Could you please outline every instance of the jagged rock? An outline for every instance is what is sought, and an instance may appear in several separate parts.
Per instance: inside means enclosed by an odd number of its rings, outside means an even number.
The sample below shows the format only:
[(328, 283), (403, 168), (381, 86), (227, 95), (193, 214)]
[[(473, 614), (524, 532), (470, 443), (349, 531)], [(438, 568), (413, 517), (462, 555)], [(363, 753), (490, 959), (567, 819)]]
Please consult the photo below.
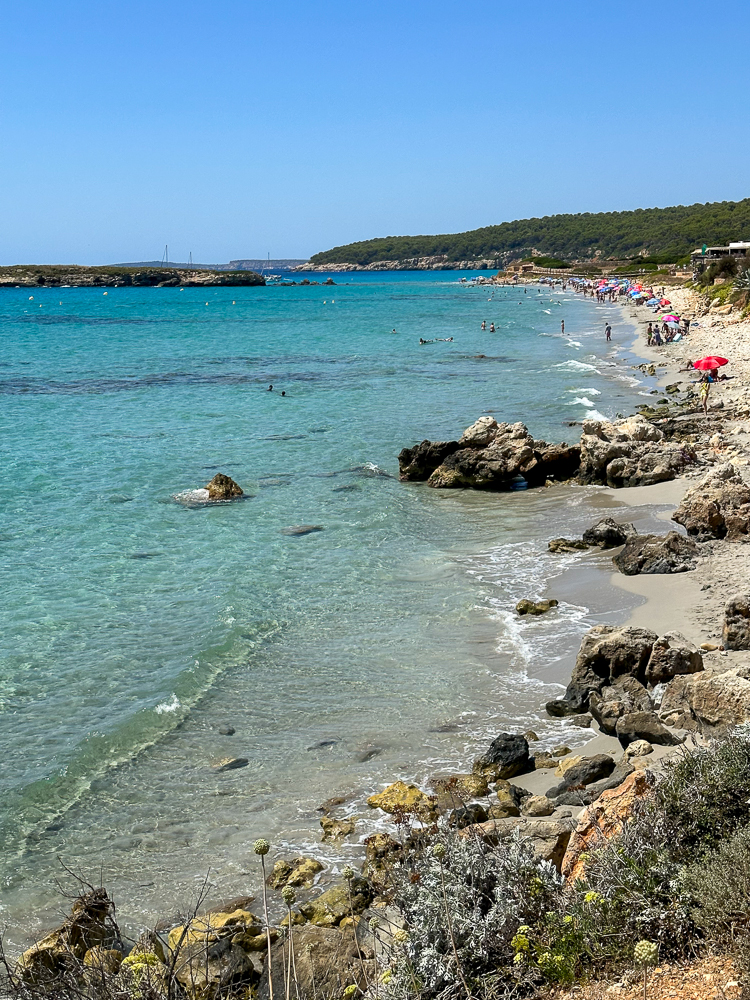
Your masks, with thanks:
[(750, 592), (734, 595), (726, 605), (722, 634), (723, 644), (726, 649), (733, 650), (743, 650), (750, 649)]
[(695, 486), (688, 490), (671, 518), (685, 527), (689, 535), (701, 542), (717, 538), (739, 539), (747, 536), (750, 529), (750, 488), (731, 463), (725, 463), (712, 470)]
[(249, 986), (259, 981), (260, 975), (250, 955), (230, 938), (224, 936), (211, 944), (195, 943), (184, 944), (175, 958), (174, 976), (189, 995), (197, 998), (212, 994), (229, 987), (238, 988), (241, 984)]
[(527, 740), (522, 736), (502, 733), (494, 739), (485, 753), (474, 763), (474, 773), (482, 773), (484, 769), (488, 767), (496, 769), (498, 779), (508, 779), (529, 769), (529, 748)]
[(375, 890), (381, 892), (388, 886), (392, 884), (391, 867), (403, 859), (403, 846), (387, 833), (378, 833), (369, 836), (364, 840), (365, 852), (365, 861), (362, 871), (363, 876), (374, 886)]
[(459, 441), (434, 443), (426, 441), (411, 449), (403, 449), (399, 456), (400, 475), (403, 480), (428, 480), (428, 485), (438, 488), (468, 487), (499, 490), (510, 489), (514, 479), (520, 476), (531, 486), (543, 485), (547, 479), (570, 479), (577, 473), (579, 458), (578, 446), (554, 445), (534, 440), (523, 424), (497, 423), (492, 417), (484, 416), (466, 430)]
[(741, 723), (750, 719), (750, 683), (740, 666), (726, 671), (707, 670), (689, 675), (678, 675), (667, 685), (660, 710), (660, 717), (666, 724), (683, 728), (690, 728), (686, 723), (692, 718), (700, 728), (709, 731)]
[(651, 699), (644, 685), (633, 677), (626, 675), (615, 680), (613, 684), (603, 688), (600, 694), (592, 691), (589, 700), (589, 707), (601, 730), (608, 735), (615, 735), (617, 720), (621, 717), (634, 711), (651, 711), (653, 707)]
[(231, 912), (211, 912), (195, 918), (185, 924), (179, 924), (171, 929), (168, 936), (168, 950), (173, 954), (188, 945), (197, 945), (205, 949), (211, 944), (223, 938), (228, 938), (246, 932), (256, 935), (264, 932), (259, 918), (249, 911), (241, 909), (237, 909)]
[(675, 531), (670, 531), (664, 536), (653, 534), (637, 535), (628, 539), (621, 551), (613, 558), (613, 562), (619, 571), (626, 575), (680, 573), (689, 571), (695, 568), (698, 556), (698, 546), (692, 539), (684, 536)]
[(651, 712), (633, 712), (618, 718), (616, 726), (616, 734), (622, 746), (626, 747), (637, 740), (646, 740), (652, 744), (671, 746), (679, 745), (682, 741), (674, 734), (664, 726), (655, 713)]
[(636, 529), (632, 523), (623, 524), (616, 522), (612, 517), (605, 517), (584, 532), (581, 540), (589, 546), (596, 546), (603, 549), (613, 548), (624, 544), (628, 539), (636, 534)]
[(630, 675), (641, 681), (645, 680), (645, 670), (658, 634), (649, 630), (626, 626), (622, 627), (599, 625), (592, 628), (583, 638), (569, 684), (563, 698), (547, 703), (546, 710), (552, 716), (575, 715), (588, 709), (591, 691), (601, 693), (604, 687), (619, 676)]
[(558, 606), (559, 602), (555, 599), (544, 600), (536, 602), (528, 599), (523, 599), (516, 604), (516, 612), (521, 616), (527, 615), (538, 616), (546, 613), (553, 608)]
[(316, 898), (299, 907), (301, 915), (311, 923), (319, 926), (332, 927), (337, 925), (347, 916), (360, 914), (372, 901), (372, 891), (367, 880), (356, 876), (349, 883), (334, 886)]
[(550, 552), (556, 553), (575, 552), (573, 551), (585, 550), (589, 548), (588, 544), (582, 540), (578, 539), (569, 539), (560, 537), (550, 540), (548, 544), (548, 548)]
[(570, 755), (556, 762), (555, 775), (561, 777), (565, 774), (567, 770), (581, 762), (585, 758), (580, 755)]
[(559, 871), (568, 846), (573, 827), (572, 821), (527, 817), (494, 819), (466, 828), (459, 832), (459, 836), (468, 837), (479, 837), (491, 843), (496, 843), (514, 836), (517, 829), (523, 837), (531, 840), (536, 856), (541, 859), (549, 861), (555, 865)]
[(489, 815), (493, 818), (506, 818), (520, 815), (520, 808), (524, 798), (523, 790), (505, 780), (499, 780), (495, 787), (497, 801), (491, 805)]
[(78, 897), (74, 902), (70, 914), (63, 924), (23, 953), (18, 961), (16, 970), (26, 983), (41, 984), (64, 975), (82, 961), (88, 950), (99, 947), (107, 948), (117, 944), (110, 919), (113, 904), (104, 888), (99, 888)]
[(280, 889), (287, 885), (294, 887), (309, 887), (313, 885), (316, 875), (323, 870), (323, 865), (315, 859), (301, 857), (297, 857), (290, 861), (280, 859), (275, 862), (272, 872), (267, 879), (267, 883), (271, 888)]
[(117, 949), (110, 949), (99, 946), (97, 946), (88, 950), (85, 954), (83, 960), (84, 966), (95, 970), (105, 975), (115, 975), (119, 970), (123, 960), (123, 955), (121, 951)]
[(228, 500), (239, 497), (244, 495), (242, 489), (234, 480), (222, 473), (217, 473), (211, 481), (204, 487), (208, 490), (209, 496), (209, 500), (213, 501), (220, 500)]
[(246, 767), (249, 763), (249, 759), (241, 757), (226, 757), (214, 762), (211, 766), (214, 771), (218, 773), (234, 770)]
[(448, 818), (449, 826), (456, 828), (463, 828), (474, 824), (483, 822), (488, 819), (488, 813), (484, 806), (478, 803), (472, 803), (472, 804), (454, 809), (450, 814)]
[(592, 715), (589, 713), (582, 713), (571, 716), (568, 720), (569, 723), (583, 729), (589, 729), (592, 721)]
[(582, 812), (571, 838), (562, 865), (562, 872), (568, 883), (572, 884), (585, 877), (586, 859), (589, 853), (620, 832), (625, 822), (631, 814), (636, 800), (646, 795), (650, 790), (651, 782), (645, 773), (637, 771), (631, 775), (617, 788), (603, 792), (598, 800)]
[(398, 457), (400, 473), (399, 478), (404, 481), (426, 481), (429, 477), (443, 462), (450, 455), (460, 447), (459, 442), (455, 441), (443, 442), (432, 442), (427, 439), (412, 448), (403, 448)]
[(381, 792), (371, 796), (366, 801), (371, 808), (378, 808), (388, 813), (409, 812), (425, 817), (434, 817), (435, 811), (435, 798), (426, 795), (414, 785), (399, 780), (389, 786)]
[(584, 758), (566, 771), (563, 777), (563, 781), (546, 792), (547, 798), (554, 799), (566, 792), (607, 777), (615, 770), (615, 762), (608, 754), (598, 754), (591, 757)]
[(646, 669), (645, 678), (648, 684), (653, 685), (669, 681), (678, 674), (688, 674), (703, 671), (703, 658), (697, 647), (678, 632), (671, 631), (658, 638), (654, 644)]
[(323, 831), (321, 841), (339, 841), (350, 835), (354, 832), (356, 824), (356, 818), (346, 818), (336, 819), (325, 815), (320, 821), (320, 825)]
[[(358, 953), (354, 929), (351, 925), (341, 929), (307, 924), (292, 928), (292, 938), (295, 958), (296, 976), (293, 995), (301, 1000), (312, 1000), (323, 997), (342, 997), (346, 988), (351, 985), (358, 985), (360, 995), (367, 991), (367, 984), (375, 981), (377, 973), (372, 953), (361, 945)], [(271, 972), (275, 986), (274, 997), (278, 997), (280, 987), (282, 996), (289, 950), (285, 942), (279, 941), (271, 951)], [(270, 1000), (269, 971), (264, 968), (262, 979), (258, 987), (258, 1000)]]
[(585, 484), (601, 484), (613, 487), (648, 485), (673, 479), (697, 459), (690, 444), (666, 442), (661, 431), (641, 415), (613, 421), (584, 420), (581, 441), (581, 453), (579, 481)]

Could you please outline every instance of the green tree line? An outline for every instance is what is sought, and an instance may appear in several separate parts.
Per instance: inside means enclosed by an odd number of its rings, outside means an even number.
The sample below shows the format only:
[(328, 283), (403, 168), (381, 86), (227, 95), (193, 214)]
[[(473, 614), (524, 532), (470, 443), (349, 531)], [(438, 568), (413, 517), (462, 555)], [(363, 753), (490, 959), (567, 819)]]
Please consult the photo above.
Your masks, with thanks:
[(598, 250), (602, 257), (630, 258), (646, 251), (650, 260), (665, 263), (677, 261), (702, 244), (719, 245), (750, 237), (750, 198), (737, 202), (730, 201), (618, 212), (565, 214), (507, 222), (458, 234), (386, 237), (339, 246), (311, 257), (311, 262), (317, 264), (349, 263), (364, 265), (383, 260), (405, 260), (416, 257), (446, 255), (449, 261), (494, 257), (535, 249), (543, 254), (569, 261), (592, 258)]

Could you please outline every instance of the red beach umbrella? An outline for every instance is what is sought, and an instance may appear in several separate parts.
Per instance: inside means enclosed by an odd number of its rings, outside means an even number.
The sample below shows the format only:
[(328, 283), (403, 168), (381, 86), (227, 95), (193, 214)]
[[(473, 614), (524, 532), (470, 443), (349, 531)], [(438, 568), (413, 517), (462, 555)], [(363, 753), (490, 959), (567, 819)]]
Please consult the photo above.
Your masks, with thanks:
[(665, 298), (662, 298), (659, 304), (662, 306), (667, 306), (671, 305), (671, 301)]
[(728, 359), (717, 356), (708, 356), (693, 362), (693, 368), (701, 370), (712, 370), (728, 364)]

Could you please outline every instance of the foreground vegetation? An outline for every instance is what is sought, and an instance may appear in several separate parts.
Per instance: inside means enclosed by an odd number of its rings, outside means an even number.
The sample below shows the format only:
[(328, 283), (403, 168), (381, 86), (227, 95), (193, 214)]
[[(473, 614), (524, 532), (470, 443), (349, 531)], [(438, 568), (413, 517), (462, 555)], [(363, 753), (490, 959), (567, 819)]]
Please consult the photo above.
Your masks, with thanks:
[[(537, 858), (532, 843), (518, 835), (497, 845), (471, 833), (402, 816), (400, 842), (395, 841), (385, 864), (368, 872), (385, 908), (356, 909), (365, 882), (348, 865), (344, 870), (351, 916), (346, 918), (362, 970), (349, 985), (332, 992), (301, 982), (293, 943), (300, 928), (294, 890), (281, 890), (294, 931), (290, 948), (288, 926), (280, 928), (280, 956), (271, 963), (277, 982), (253, 972), (210, 983), (200, 972), (219, 960), (222, 939), (210, 932), (210, 917), (203, 917), (205, 956), (197, 955), (196, 922), (171, 930), (167, 943), (154, 934), (143, 935), (127, 957), (104, 890), (89, 890), (86, 915), (80, 902), (60, 940), (65, 960), (56, 973), (6, 962), (0, 981), (0, 996), (17, 1000), (38, 1000), (51, 996), (81, 1000), (143, 1000), (163, 998), (276, 997), (349, 1000), (361, 995), (388, 1000), (468, 1000), (473, 997), (504, 999), (543, 996), (555, 986), (635, 969), (647, 979), (649, 969), (658, 962), (689, 959), (713, 949), (734, 955), (744, 977), (750, 970), (750, 728), (744, 726), (706, 747), (683, 748), (670, 760), (648, 794), (638, 800), (620, 833), (579, 856), (585, 863), (583, 876), (567, 884), (552, 863)], [(96, 906), (103, 910), (96, 943), (84, 956), (74, 946), (92, 930)], [(237, 933), (231, 942), (250, 940), (265, 953), (264, 935)], [(187, 947), (193, 979), (181, 975)], [(259, 840), (254, 847), (263, 860), (268, 844)]]
[(414, 258), (445, 255), (448, 261), (463, 261), (475, 258), (493, 258), (510, 255), (523, 255), (532, 248), (542, 254), (567, 261), (592, 258), (597, 251), (605, 258), (633, 258), (644, 252), (652, 264), (675, 263), (703, 244), (720, 245), (746, 237), (750, 230), (750, 198), (737, 202), (722, 202), (618, 212), (559, 215), (508, 222), (459, 234), (428, 236), (406, 236), (379, 238), (337, 247), (313, 256), (310, 263), (321, 265), (343, 263), (365, 265), (384, 260), (402, 261)]

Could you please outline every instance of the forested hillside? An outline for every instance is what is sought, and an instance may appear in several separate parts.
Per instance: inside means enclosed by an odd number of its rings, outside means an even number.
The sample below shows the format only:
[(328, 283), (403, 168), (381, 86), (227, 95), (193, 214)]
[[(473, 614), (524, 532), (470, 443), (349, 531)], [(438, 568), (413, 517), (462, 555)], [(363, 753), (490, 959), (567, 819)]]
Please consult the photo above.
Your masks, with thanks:
[(644, 251), (666, 263), (678, 260), (703, 243), (713, 245), (750, 238), (750, 198), (737, 202), (721, 202), (619, 212), (558, 215), (508, 222), (458, 234), (423, 236), (384, 237), (337, 247), (313, 256), (310, 263), (319, 264), (349, 263), (363, 265), (383, 260), (399, 260), (446, 255), (449, 261), (496, 257), (534, 249), (543, 254), (571, 260), (592, 258), (599, 250), (602, 257), (630, 258)]

